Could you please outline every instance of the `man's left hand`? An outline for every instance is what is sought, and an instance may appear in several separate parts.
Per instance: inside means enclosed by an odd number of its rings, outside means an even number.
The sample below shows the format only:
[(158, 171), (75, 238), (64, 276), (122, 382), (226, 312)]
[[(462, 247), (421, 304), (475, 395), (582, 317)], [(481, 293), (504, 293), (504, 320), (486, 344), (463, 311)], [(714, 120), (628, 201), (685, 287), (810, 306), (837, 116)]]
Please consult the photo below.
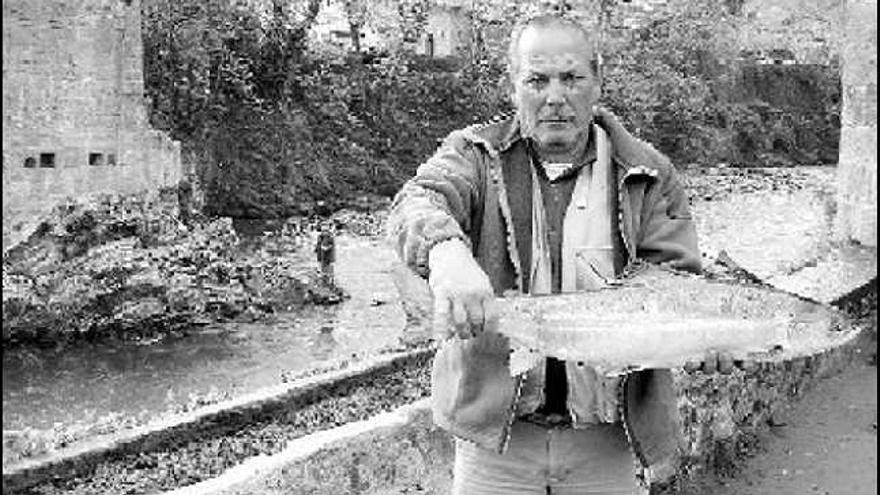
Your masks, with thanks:
[(732, 372), (734, 368), (734, 360), (731, 354), (727, 352), (708, 351), (702, 361), (690, 361), (684, 365), (684, 369), (688, 372), (701, 371), (705, 373), (714, 373), (719, 372), (723, 374), (728, 374)]

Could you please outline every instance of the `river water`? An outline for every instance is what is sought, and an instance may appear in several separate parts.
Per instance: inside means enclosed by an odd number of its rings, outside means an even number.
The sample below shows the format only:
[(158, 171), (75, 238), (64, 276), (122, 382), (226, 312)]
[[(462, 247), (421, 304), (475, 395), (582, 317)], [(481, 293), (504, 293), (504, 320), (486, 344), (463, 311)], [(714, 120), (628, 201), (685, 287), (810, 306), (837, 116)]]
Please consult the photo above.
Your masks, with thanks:
[[(138, 417), (143, 420), (197, 401), (231, 397), (281, 382), (283, 378), (335, 360), (396, 346), (402, 334), (405, 318), (388, 272), (394, 254), (379, 240), (343, 234), (338, 239), (337, 283), (352, 296), (340, 305), (309, 307), (300, 312), (280, 313), (273, 320), (256, 323), (227, 323), (211, 325), (188, 335), (143, 345), (110, 345), (92, 344), (66, 348), (56, 353), (23, 350), (3, 353), (3, 430), (48, 429), (57, 426), (74, 430), (103, 420)], [(307, 242), (304, 251), (311, 251)]]
[[(314, 307), (295, 313), (281, 313), (271, 322), (214, 324), (188, 335), (143, 345), (91, 345), (66, 348), (59, 353), (26, 351), (3, 352), (3, 433), (25, 430), (77, 431), (100, 425), (152, 420), (188, 405), (238, 396), (281, 382), (288, 376), (338, 360), (398, 346), (405, 335), (405, 317), (389, 273), (394, 255), (382, 241), (373, 238), (344, 234), (338, 238), (337, 281), (352, 297), (338, 306)], [(760, 177), (751, 179), (758, 186), (726, 195), (696, 194), (693, 204), (703, 249), (710, 252), (725, 249), (733, 259), (761, 275), (783, 273), (828, 245), (830, 220), (833, 215), (833, 192), (826, 186), (833, 181), (833, 168), (789, 171), (807, 185), (793, 187), (787, 174), (784, 187)], [(717, 178), (717, 184), (749, 182), (733, 178)], [(704, 177), (697, 181), (716, 188), (715, 177)], [(309, 242), (299, 256), (308, 259)]]

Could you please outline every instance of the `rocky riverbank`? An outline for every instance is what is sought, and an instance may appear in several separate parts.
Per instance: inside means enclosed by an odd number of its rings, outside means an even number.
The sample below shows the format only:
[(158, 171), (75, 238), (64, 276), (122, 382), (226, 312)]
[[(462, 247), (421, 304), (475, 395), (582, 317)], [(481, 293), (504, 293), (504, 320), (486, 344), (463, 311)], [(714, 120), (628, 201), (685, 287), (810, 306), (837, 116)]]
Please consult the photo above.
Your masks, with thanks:
[(186, 226), (179, 221), (173, 205), (140, 197), (103, 196), (88, 197), (55, 208), (28, 239), (3, 254), (3, 345), (33, 344), (51, 346), (78, 338), (99, 339), (150, 340), (210, 322), (234, 319), (255, 320), (279, 310), (309, 304), (332, 304), (340, 302), (346, 294), (319, 274), (314, 264), (309, 230), (285, 228), (263, 236), (256, 242), (247, 242), (234, 230), (231, 218), (195, 219)]
[[(328, 219), (338, 228), (358, 235), (375, 236), (380, 232), (388, 199), (364, 197), (350, 201), (351, 208), (331, 212), (328, 205), (316, 204), (324, 217), (317, 217), (255, 222), (269, 227), (265, 234), (259, 230), (243, 237), (230, 218), (195, 218), (186, 225), (180, 222), (175, 202), (160, 197), (97, 195), (60, 205), (39, 221), (29, 238), (3, 253), (3, 345), (56, 346), (70, 339), (118, 339), (148, 342), (202, 324), (230, 319), (257, 320), (277, 311), (307, 304), (335, 304), (345, 297), (343, 291), (321, 278), (313, 261), (311, 237), (321, 219)], [(726, 200), (726, 196), (761, 191), (789, 192), (806, 188), (816, 190), (827, 189), (832, 176), (817, 169), (749, 169), (717, 167), (683, 169), (685, 182), (692, 204)], [(707, 257), (714, 260), (719, 253), (708, 247)]]

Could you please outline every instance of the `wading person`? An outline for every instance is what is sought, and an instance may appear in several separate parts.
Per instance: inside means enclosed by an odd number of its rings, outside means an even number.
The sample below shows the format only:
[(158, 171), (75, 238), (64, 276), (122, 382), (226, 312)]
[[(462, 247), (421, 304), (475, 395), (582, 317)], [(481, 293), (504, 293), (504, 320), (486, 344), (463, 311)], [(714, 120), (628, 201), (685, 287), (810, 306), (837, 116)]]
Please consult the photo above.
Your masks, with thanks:
[(179, 218), (182, 224), (189, 227), (192, 215), (193, 186), (191, 181), (186, 176), (179, 181), (177, 191), (179, 211)]
[[(615, 378), (579, 363), (549, 358), (522, 375), (510, 377), (508, 342), (493, 330), (492, 299), (510, 290), (536, 294), (596, 289), (639, 259), (697, 273), (700, 267), (695, 230), (684, 189), (668, 159), (626, 131), (611, 114), (597, 106), (600, 95), (600, 69), (593, 34), (571, 19), (547, 14), (521, 22), (512, 34), (509, 50), (510, 94), (516, 110), (514, 116), (453, 132), (396, 196), (386, 228), (403, 262), (427, 279), (434, 297), (436, 323), (448, 333), (434, 360), (432, 391), (434, 421), (456, 437), (453, 494), (646, 494), (646, 484), (671, 468), (679, 438), (676, 401), (669, 370), (645, 370)], [(731, 362), (711, 354), (712, 366), (730, 370)]]
[(334, 284), (333, 266), (336, 258), (336, 252), (335, 239), (330, 225), (324, 223), (321, 227), (317, 239), (315, 249), (317, 260), (320, 267), (321, 274), (327, 284)]

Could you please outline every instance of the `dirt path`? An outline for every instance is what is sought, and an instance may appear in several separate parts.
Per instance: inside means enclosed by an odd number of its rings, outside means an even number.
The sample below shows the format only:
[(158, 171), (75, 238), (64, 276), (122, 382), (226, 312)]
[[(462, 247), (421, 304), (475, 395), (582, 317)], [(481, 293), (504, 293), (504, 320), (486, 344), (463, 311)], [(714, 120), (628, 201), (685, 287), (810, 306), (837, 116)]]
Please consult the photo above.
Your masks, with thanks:
[[(733, 479), (715, 480), (688, 494), (739, 495), (797, 495), (810, 494), (833, 495), (872, 495), (877, 493), (877, 368), (861, 358), (841, 374), (823, 379), (815, 384), (783, 419), (783, 425), (775, 426), (761, 439), (758, 453), (744, 462), (742, 468)], [(864, 353), (876, 352), (876, 340), (872, 350)]]

